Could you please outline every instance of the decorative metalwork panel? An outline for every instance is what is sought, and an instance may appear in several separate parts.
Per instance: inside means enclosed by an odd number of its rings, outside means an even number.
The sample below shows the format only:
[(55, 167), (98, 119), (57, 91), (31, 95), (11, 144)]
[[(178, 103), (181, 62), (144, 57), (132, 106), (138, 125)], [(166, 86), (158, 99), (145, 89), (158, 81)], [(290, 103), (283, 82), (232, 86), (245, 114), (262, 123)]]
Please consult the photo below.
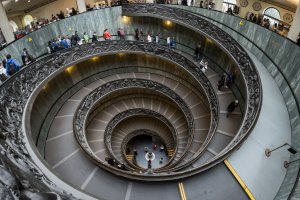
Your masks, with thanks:
[(243, 124), (236, 136), (222, 153), (215, 157), (214, 160), (225, 156), (241, 143), (243, 139), (247, 136), (257, 120), (261, 106), (262, 96), (262, 91), (260, 78), (258, 73), (250, 58), (247, 53), (243, 48), (243, 47), (228, 34), (217, 26), (196, 15), (184, 10), (156, 4), (131, 4), (122, 6), (123, 15), (128, 16), (148, 16), (163, 19), (168, 19), (187, 27), (191, 28), (211, 39), (217, 44), (226, 52), (227, 52), (236, 63), (238, 67), (241, 71), (246, 83), (247, 91), (247, 97), (246, 102), (247, 106), (244, 119)]
[[(176, 131), (173, 126), (169, 121), (169, 120), (159, 113), (156, 112), (152, 110), (139, 108), (137, 109), (133, 109), (127, 110), (118, 114), (107, 124), (104, 135), (105, 140), (105, 144), (107, 149), (111, 155), (114, 155), (113, 152), (111, 145), (111, 139), (113, 132), (114, 128), (121, 122), (126, 119), (135, 116), (150, 116), (157, 119), (165, 124), (168, 128), (172, 134), (173, 140), (172, 142), (174, 147), (177, 146), (177, 136)], [(123, 142), (127, 143), (129, 141), (122, 141), (123, 144)], [(158, 135), (160, 135), (159, 132)]]
[[(84, 98), (78, 108), (74, 116), (74, 133), (80, 145), (85, 152), (92, 158), (102, 166), (103, 162), (106, 163), (105, 161), (99, 159), (93, 152), (89, 146), (86, 137), (85, 128), (87, 125), (88, 117), (90, 113), (98, 102), (107, 95), (111, 94), (115, 91), (118, 91), (124, 89), (140, 88), (144, 89), (153, 90), (161, 93), (176, 103), (181, 110), (185, 117), (188, 124), (189, 129), (188, 131), (191, 142), (193, 138), (194, 126), (194, 121), (193, 117), (189, 108), (185, 103), (183, 99), (171, 89), (159, 83), (150, 80), (142, 79), (122, 79), (109, 82), (101, 86), (93, 91)], [(177, 138), (175, 131), (171, 123), (162, 116), (154, 111), (141, 109), (133, 109), (121, 113), (115, 116), (107, 125), (105, 131), (104, 139), (107, 150), (110, 155), (115, 157), (111, 145), (111, 136), (115, 126), (125, 118), (136, 115), (143, 114), (147, 114), (156, 118), (162, 120), (173, 133), (173, 139)]]

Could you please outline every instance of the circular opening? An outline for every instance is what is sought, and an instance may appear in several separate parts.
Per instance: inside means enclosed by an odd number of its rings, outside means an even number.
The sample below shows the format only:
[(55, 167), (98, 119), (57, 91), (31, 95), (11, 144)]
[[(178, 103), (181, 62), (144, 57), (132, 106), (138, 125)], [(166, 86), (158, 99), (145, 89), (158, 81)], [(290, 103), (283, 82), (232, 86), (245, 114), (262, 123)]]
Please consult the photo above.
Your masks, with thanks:
[(143, 131), (138, 132), (140, 135), (134, 137), (127, 143), (126, 148), (126, 154), (133, 155), (132, 160), (133, 163), (139, 167), (143, 168), (144, 169), (157, 169), (162, 167), (167, 164), (170, 158), (168, 152), (167, 148), (166, 150), (166, 145), (162, 139), (157, 135), (150, 135)]

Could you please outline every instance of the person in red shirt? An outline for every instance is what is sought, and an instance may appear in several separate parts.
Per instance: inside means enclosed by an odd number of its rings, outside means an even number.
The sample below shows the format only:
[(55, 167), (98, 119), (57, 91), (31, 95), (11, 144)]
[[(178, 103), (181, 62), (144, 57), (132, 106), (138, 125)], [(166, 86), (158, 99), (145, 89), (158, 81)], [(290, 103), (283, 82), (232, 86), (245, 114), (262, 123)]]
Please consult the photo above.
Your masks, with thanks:
[(108, 30), (109, 29), (105, 29), (103, 33), (103, 38), (106, 40), (111, 40), (111, 36)]

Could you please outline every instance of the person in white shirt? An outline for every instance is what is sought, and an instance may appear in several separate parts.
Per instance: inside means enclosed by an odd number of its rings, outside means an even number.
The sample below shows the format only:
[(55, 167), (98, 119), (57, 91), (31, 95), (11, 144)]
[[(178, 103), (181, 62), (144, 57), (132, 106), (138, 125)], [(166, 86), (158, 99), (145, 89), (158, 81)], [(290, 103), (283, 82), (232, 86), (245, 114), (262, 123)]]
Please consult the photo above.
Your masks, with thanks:
[(152, 41), (152, 39), (149, 33), (147, 36), (147, 40), (150, 44)]
[(167, 44), (168, 48), (171, 48), (171, 38), (169, 37), (167, 37)]
[(200, 61), (200, 68), (203, 73), (205, 73), (206, 69), (207, 71), (208, 66), (208, 62), (203, 59)]

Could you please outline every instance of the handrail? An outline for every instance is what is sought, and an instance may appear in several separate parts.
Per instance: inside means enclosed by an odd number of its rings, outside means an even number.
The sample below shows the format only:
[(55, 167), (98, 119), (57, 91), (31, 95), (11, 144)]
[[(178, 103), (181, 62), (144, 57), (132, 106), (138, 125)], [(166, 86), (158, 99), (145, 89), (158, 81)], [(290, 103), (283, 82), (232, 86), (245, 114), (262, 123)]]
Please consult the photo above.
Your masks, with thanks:
[[(243, 141), (252, 129), (258, 117), (260, 111), (262, 98), (262, 94), (261, 81), (258, 73), (250, 58), (243, 48), (229, 35), (224, 31), (215, 25), (204, 19), (196, 15), (184, 10), (155, 4), (133, 4), (122, 6), (123, 15), (135, 17), (151, 17), (171, 20), (181, 25), (192, 29), (202, 34), (211, 39), (233, 59), (238, 67), (242, 71), (247, 87), (247, 106), (243, 123), (243, 126), (239, 130), (237, 135), (234, 140), (233, 139), (227, 147), (231, 153), (238, 140), (239, 141)], [(214, 158), (217, 159), (224, 157), (229, 152), (224, 151)]]

